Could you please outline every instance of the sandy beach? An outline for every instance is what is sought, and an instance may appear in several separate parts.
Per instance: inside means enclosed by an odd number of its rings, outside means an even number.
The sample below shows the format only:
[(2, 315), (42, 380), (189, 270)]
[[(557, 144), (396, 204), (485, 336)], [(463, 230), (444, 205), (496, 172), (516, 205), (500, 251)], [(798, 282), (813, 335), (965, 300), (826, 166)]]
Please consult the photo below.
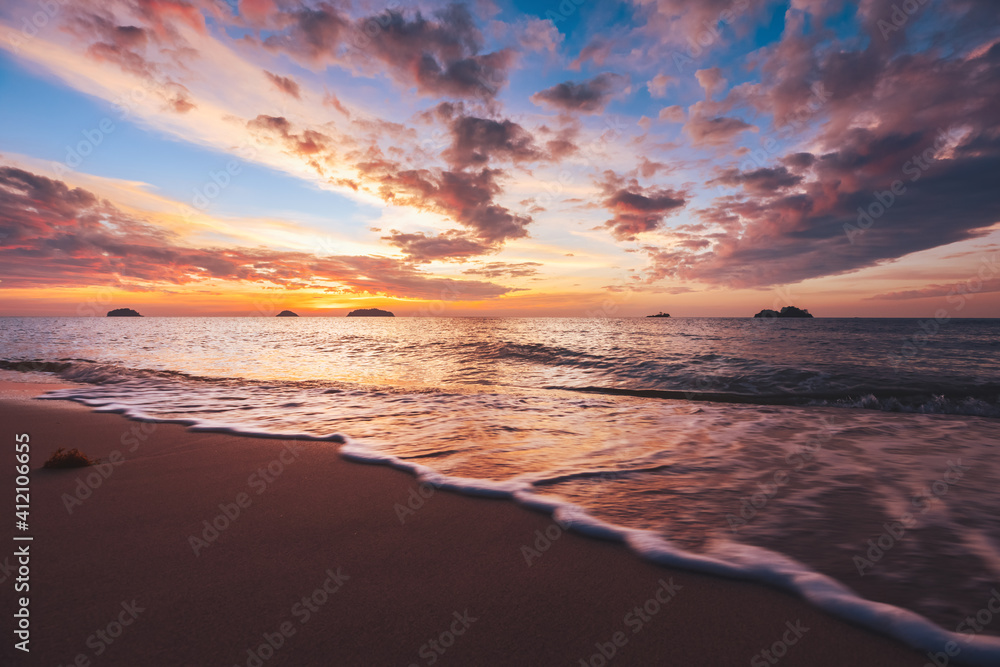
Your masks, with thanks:
[[(421, 486), (406, 472), (342, 461), (333, 443), (262, 439), (189, 431), (178, 425), (143, 424), (67, 402), (31, 399), (49, 386), (4, 383), (0, 401), (7, 437), (28, 432), (32, 448), (30, 656), (3, 648), (20, 665), (603, 665), (769, 665), (768, 657), (787, 665), (922, 665), (924, 657), (898, 644), (820, 612), (788, 594), (757, 585), (664, 568), (643, 562), (620, 545), (562, 532), (550, 517), (501, 501), (466, 497)], [(58, 471), (41, 470), (42, 461), (58, 447), (76, 447), (107, 462), (105, 467)], [(5, 618), (11, 619), (12, 596), (5, 596)]]

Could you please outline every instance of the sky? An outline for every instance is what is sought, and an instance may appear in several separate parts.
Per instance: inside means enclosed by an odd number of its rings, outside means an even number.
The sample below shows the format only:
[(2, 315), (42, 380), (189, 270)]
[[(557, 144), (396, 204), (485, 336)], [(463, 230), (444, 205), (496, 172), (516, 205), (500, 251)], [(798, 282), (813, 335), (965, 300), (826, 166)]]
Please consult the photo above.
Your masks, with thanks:
[(111, 308), (132, 307), (147, 315), (271, 316), (286, 308), (303, 315), (340, 316), (357, 307), (385, 307), (398, 315), (612, 317), (668, 312), (675, 316), (749, 316), (762, 309), (796, 305), (824, 317), (1000, 317), (1000, 8), (994, 0), (790, 0), (478, 1), (457, 3), (260, 0), (18, 0), (0, 5), (0, 315), (102, 315)]

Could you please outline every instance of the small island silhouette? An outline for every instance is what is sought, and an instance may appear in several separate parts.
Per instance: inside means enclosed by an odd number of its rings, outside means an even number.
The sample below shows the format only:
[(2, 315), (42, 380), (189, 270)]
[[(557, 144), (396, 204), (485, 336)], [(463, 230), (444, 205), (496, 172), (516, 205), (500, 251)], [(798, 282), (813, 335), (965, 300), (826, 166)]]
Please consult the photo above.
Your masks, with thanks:
[(375, 308), (370, 308), (366, 309), (360, 309), (352, 311), (346, 315), (348, 317), (395, 317), (392, 312)]
[(284, 310), (282, 311), (275, 316), (279, 317), (299, 317), (297, 314), (289, 310)]
[(658, 313), (658, 314), (646, 316), (648, 318), (668, 318), (671, 316), (667, 313), (661, 312)]
[(792, 306), (784, 306), (780, 312), (769, 309), (762, 310), (753, 317), (756, 318), (813, 318), (814, 316), (809, 313), (807, 309), (802, 309)]
[(107, 317), (143, 317), (140, 313), (135, 310), (128, 308), (120, 308), (112, 310), (107, 313)]

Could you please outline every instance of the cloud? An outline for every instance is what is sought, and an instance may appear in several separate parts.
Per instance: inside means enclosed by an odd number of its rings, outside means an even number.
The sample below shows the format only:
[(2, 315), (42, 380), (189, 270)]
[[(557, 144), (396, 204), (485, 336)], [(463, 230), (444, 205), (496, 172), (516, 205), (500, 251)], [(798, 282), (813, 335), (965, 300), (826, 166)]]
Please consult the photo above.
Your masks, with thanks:
[(297, 99), (301, 99), (300, 88), (297, 82), (290, 78), (274, 74), (264, 69), (264, 73), (277, 89)]
[(734, 138), (742, 132), (749, 130), (757, 131), (756, 127), (738, 118), (732, 117), (705, 115), (709, 112), (710, 107), (704, 106), (705, 102), (697, 102), (689, 110), (689, 117), (683, 128), (695, 146), (719, 146), (731, 143)]
[(475, 268), (464, 270), (462, 274), (471, 275), (478, 275), (489, 279), (506, 278), (516, 278), (531, 277), (537, 275), (538, 271), (536, 267), (544, 266), (538, 262), (504, 263), (506, 262), (491, 262)]
[(518, 31), (519, 35), (519, 43), (522, 48), (529, 51), (555, 53), (563, 41), (563, 36), (551, 19), (541, 19), (533, 17), (528, 19)]
[[(571, 122), (564, 123), (561, 128), (555, 130), (543, 125), (537, 129), (538, 134), (545, 138), (544, 143), (545, 151), (549, 160), (557, 162), (578, 152), (579, 148), (577, 141), (580, 130), (579, 124), (573, 118)], [(568, 120), (565, 116), (562, 120)]]
[(803, 180), (801, 176), (791, 173), (785, 166), (772, 168), (761, 168), (746, 172), (741, 172), (735, 169), (727, 169), (718, 177), (710, 181), (708, 185), (717, 184), (732, 186), (742, 186), (747, 192), (758, 195), (770, 195), (779, 190), (791, 187), (798, 184)]
[(652, 178), (660, 172), (662, 171), (666, 173), (671, 171), (672, 167), (670, 165), (660, 162), (652, 161), (645, 157), (641, 157), (639, 166), (636, 171), (636, 173), (646, 179)]
[[(97, 60), (116, 64), (124, 71), (146, 78), (151, 78), (156, 70), (156, 66), (145, 58), (143, 54), (149, 40), (148, 34), (144, 29), (134, 26), (117, 26), (109, 20), (95, 16), (89, 16), (90, 27), (102, 41), (93, 42), (87, 49), (88, 55)], [(81, 16), (79, 20), (81, 25), (88, 20)]]
[(239, 5), (239, 9), (240, 15), (253, 25), (262, 25), (266, 24), (268, 19), (276, 10), (275, 0), (240, 0)]
[(460, 294), (474, 299), (495, 298), (513, 289), (487, 282), (438, 278), (418, 271), (412, 264), (387, 257), (359, 256), (318, 256), (307, 253), (256, 248), (202, 248), (187, 246), (174, 232), (129, 215), (90, 192), (13, 167), (0, 167), (0, 234), (4, 235), (0, 251), (0, 284), (4, 288), (31, 288), (62, 286), (85, 286), (113, 282), (129, 289), (161, 289), (166, 285), (198, 284), (212, 279), (293, 288), (311, 288), (402, 297), (436, 299), (443, 293)]
[(800, 171), (807, 169), (815, 163), (816, 159), (813, 154), (805, 152), (801, 152), (799, 153), (795, 153), (784, 156), (781, 161), (794, 169)]
[[(709, 240), (709, 246), (693, 250), (679, 244), (651, 250), (650, 280), (668, 277), (736, 287), (752, 287), (791, 283), (858, 270), (924, 250), (984, 236), (1000, 221), (1000, 194), (991, 175), (1000, 173), (1000, 126), (993, 101), (1000, 96), (1000, 44), (992, 38), (978, 48), (955, 35), (959, 49), (907, 52), (901, 43), (876, 37), (856, 50), (821, 48), (794, 28), (764, 55), (765, 82), (745, 99), (761, 111), (770, 110), (780, 128), (808, 131), (810, 118), (824, 119), (810, 139), (811, 152), (773, 153), (774, 166), (766, 166), (748, 158), (740, 170), (727, 171), (717, 180), (744, 186), (744, 197), (722, 197), (698, 213), (706, 229), (673, 230), (676, 240)], [(686, 126), (695, 141), (708, 143), (748, 128), (739, 123), (720, 133), (711, 131), (707, 102)], [(941, 15), (943, 26), (975, 13), (981, 5), (974, 2)]]
[(582, 48), (577, 58), (572, 61), (567, 68), (574, 71), (579, 71), (584, 63), (588, 61), (593, 61), (596, 66), (603, 66), (610, 54), (614, 44), (606, 39), (596, 38)]
[[(932, 284), (919, 289), (899, 291), (879, 294), (870, 297), (866, 300), (887, 300), (891, 301), (946, 297), (958, 294), (968, 295), (978, 293), (1000, 292), (1000, 278), (983, 280), (976, 277), (965, 283), (951, 284)], [(986, 264), (988, 268), (992, 266), (992, 274), (1000, 270), (996, 263), (997, 259), (994, 255), (992, 265)]]
[[(711, 238), (711, 248), (706, 252), (692, 253), (680, 247), (652, 252), (656, 276), (670, 276), (738, 287), (794, 283), (810, 278), (844, 273), (923, 250), (984, 236), (1000, 218), (1000, 194), (990, 184), (990, 175), (1000, 168), (1000, 154), (939, 161), (916, 182), (908, 182), (901, 194), (870, 187), (869, 182), (855, 186), (822, 178), (799, 184), (802, 192), (738, 201), (727, 198), (700, 213), (703, 219), (724, 229)], [(887, 209), (877, 199), (888, 202), (890, 194), (894, 198)], [(882, 210), (882, 215), (872, 217), (869, 212)]]
[[(513, 212), (496, 201), (504, 193), (500, 183), (507, 175), (506, 171), (486, 166), (489, 161), (504, 160), (516, 163), (546, 157), (545, 153), (536, 147), (527, 131), (511, 121), (498, 121), (462, 115), (462, 104), (445, 103), (434, 108), (427, 117), (443, 119), (452, 133), (452, 142), (442, 155), (452, 163), (452, 168), (416, 166), (387, 157), (378, 146), (379, 137), (389, 137), (397, 144), (411, 140), (412, 130), (402, 125), (367, 119), (353, 121), (355, 144), (344, 147), (335, 146), (337, 139), (316, 130), (298, 128), (285, 117), (260, 115), (246, 124), (259, 137), (279, 142), (287, 152), (302, 159), (324, 177), (335, 166), (339, 173), (354, 172), (354, 177), (335, 177), (334, 182), (371, 193), (392, 205), (410, 207), (443, 215), (465, 229), (436, 242), (435, 248), (451, 247), (457, 250), (455, 258), (462, 259), (474, 252), (494, 252), (506, 241), (527, 236), (531, 217)], [(398, 237), (392, 243), (422, 261), (427, 257), (442, 258), (439, 250), (431, 251), (427, 239)], [(414, 159), (419, 162), (427, 157), (418, 153)], [(458, 237), (469, 239), (471, 243), (458, 243)], [(372, 131), (372, 137), (362, 136), (365, 129)], [(403, 151), (395, 150), (392, 154), (402, 156)]]
[(436, 260), (460, 261), (494, 251), (494, 247), (454, 232), (429, 236), (421, 232), (413, 233), (403, 233), (397, 230), (391, 230), (389, 235), (380, 238), (403, 251), (413, 261), (424, 263)]
[(660, 73), (653, 77), (647, 84), (647, 88), (651, 97), (658, 99), (666, 97), (666, 87), (672, 82), (676, 80), (673, 77)]
[(706, 100), (710, 100), (713, 96), (724, 88), (727, 82), (718, 66), (706, 69), (696, 70), (694, 75), (705, 92)]
[(726, 30), (733, 30), (735, 26), (750, 24), (761, 14), (761, 9), (772, 6), (765, 0), (701, 0), (694, 2), (687, 0), (638, 0), (637, 5), (648, 9), (639, 32), (657, 44), (684, 52), (692, 57), (704, 57), (705, 53), (716, 46), (722, 47), (726, 46)]
[(680, 105), (673, 105), (672, 106), (664, 107), (659, 111), (658, 118), (663, 121), (675, 123), (683, 123), (686, 117), (684, 110)]
[(611, 73), (603, 73), (581, 83), (564, 82), (534, 94), (531, 99), (535, 104), (559, 111), (588, 113), (598, 113), (602, 111), (611, 98), (620, 93), (627, 87), (629, 80), (627, 76)]
[(165, 58), (169, 61), (177, 58), (182, 52), (187, 57), (197, 53), (179, 33), (175, 22), (185, 23), (199, 31), (204, 31), (203, 15), (193, 6), (178, 2), (166, 2), (153, 4), (127, 5), (111, 2), (109, 7), (83, 0), (66, 8), (61, 28), (84, 44), (84, 54), (92, 60), (117, 66), (121, 71), (143, 80), (152, 92), (162, 98), (164, 108), (179, 113), (185, 113), (195, 108), (187, 88), (165, 73), (158, 59)]
[(530, 217), (513, 213), (493, 200), (501, 191), (497, 179), (505, 173), (500, 170), (486, 168), (476, 171), (454, 171), (439, 169), (405, 169), (396, 164), (384, 160), (358, 165), (366, 178), (380, 184), (377, 193), (390, 203), (409, 206), (442, 214), (460, 224), (472, 233), (475, 239), (485, 245), (492, 245), (527, 236), (526, 228), (531, 221)]
[[(687, 109), (629, 99), (625, 139), (602, 132), (600, 121), (574, 115), (601, 112), (631, 79), (607, 72), (585, 80), (560, 83), (531, 96), (534, 103), (558, 113), (553, 129), (506, 117), (505, 104), (520, 105), (525, 83), (551, 74), (525, 70), (541, 61), (553, 67), (563, 39), (551, 21), (526, 17), (500, 29), (460, 4), (421, 13), (412, 8), (378, 12), (331, 0), (241, 2), (236, 17), (224, 4), (206, 1), (75, 0), (27, 52), (83, 92), (111, 98), (141, 80), (150, 83), (156, 103), (136, 105), (146, 123), (185, 139), (229, 149), (247, 139), (263, 139), (260, 161), (328, 186), (341, 186), (445, 217), (456, 227), (446, 232), (393, 232), (383, 240), (415, 262), (461, 260), (498, 251), (506, 241), (526, 237), (536, 215), (545, 212), (523, 189), (537, 182), (527, 168), (562, 161), (542, 178), (573, 172), (566, 186), (576, 195), (597, 164), (626, 175), (598, 199), (611, 213), (606, 229), (624, 241), (654, 230), (664, 246), (650, 249), (650, 277), (692, 279), (714, 284), (759, 286), (841, 273), (896, 259), (916, 251), (983, 235), (999, 221), (995, 176), (1000, 158), (1000, 128), (995, 101), (1000, 98), (1000, 51), (994, 23), (995, 2), (972, 0), (941, 4), (884, 39), (877, 22), (891, 13), (894, 0), (869, 0), (857, 6), (797, 0), (783, 13), (783, 33), (753, 31), (752, 22), (764, 18), (764, 0), (638, 0), (626, 21), (595, 27), (584, 20), (572, 44), (586, 44), (573, 64), (636, 72), (653, 97), (667, 94), (672, 51), (708, 34), (689, 66), (706, 94)], [(335, 79), (354, 77), (352, 116), (336, 96), (327, 93), (324, 110), (298, 104), (296, 117), (274, 111), (274, 91), (242, 91), (236, 79), (279, 70), (286, 55), (311, 69), (337, 68)], [(426, 125), (409, 126), (413, 108), (367, 109), (394, 94), (368, 77), (386, 79), (403, 91), (448, 98), (453, 111), (424, 121), (445, 129), (444, 142), (424, 142)], [(845, 234), (897, 179), (906, 190), (860, 234)], [(737, 68), (728, 52), (717, 69), (711, 51), (741, 44), (752, 35), (757, 47)], [(318, 103), (305, 81), (268, 74), (275, 87)], [(664, 217), (693, 199), (700, 204), (683, 224), (664, 229)], [(705, 185), (726, 185), (740, 190), (713, 200), (696, 196)], [(155, 105), (183, 114), (204, 98), (205, 105), (187, 118), (159, 118)], [(635, 120), (645, 129), (671, 134), (671, 140), (636, 135)], [(649, 124), (653, 118), (684, 124), (680, 137), (673, 128)], [(938, 132), (951, 127), (956, 133), (940, 147), (933, 146)], [(547, 203), (546, 223), (558, 224), (562, 211)], [(520, 66), (518, 87), (504, 88), (513, 66)], [(670, 94), (700, 96), (700, 90), (678, 85)], [(761, 148), (750, 149), (750, 134), (762, 130)], [(821, 28), (830, 16), (839, 16), (836, 32)], [(722, 70), (744, 81), (729, 89)], [(535, 49), (544, 55), (517, 57), (515, 49)], [(512, 211), (506, 197), (531, 204)], [(658, 181), (676, 175), (696, 185)], [(50, 42), (58, 56), (37, 55)], [(220, 78), (223, 71), (239, 71), (242, 77)], [(66, 64), (68, 54), (81, 56), (81, 63)], [(476, 25), (491, 25), (486, 38)]]
[(451, 146), (442, 154), (451, 164), (459, 168), (483, 166), (492, 159), (501, 159), (513, 162), (529, 162), (541, 159), (544, 155), (535, 144), (532, 135), (520, 125), (509, 120), (495, 120), (464, 115), (455, 117), (450, 126), (452, 141)]
[(246, 123), (249, 130), (256, 132), (274, 135), (281, 137), (290, 152), (311, 160), (313, 156), (329, 149), (331, 137), (314, 130), (306, 129), (299, 134), (294, 133), (291, 124), (286, 118), (260, 115)]
[(605, 196), (601, 204), (612, 213), (613, 217), (604, 225), (618, 241), (635, 241), (638, 234), (657, 230), (661, 227), (663, 219), (672, 212), (683, 207), (686, 202), (684, 193), (664, 188), (642, 188), (636, 179), (627, 180), (607, 170), (600, 185)]
[(334, 93), (327, 92), (323, 98), (323, 104), (334, 108), (346, 117), (350, 118), (352, 113), (343, 105), (338, 97)]
[(333, 5), (326, 2), (320, 2), (311, 7), (304, 5), (294, 6), (271, 19), (279, 30), (264, 40), (264, 45), (270, 49), (283, 51), (308, 64), (319, 65), (326, 61), (335, 61), (337, 50), (348, 36), (353, 27), (350, 18)]
[(275, 20), (277, 31), (264, 39), (264, 45), (273, 50), (280, 50), (313, 67), (329, 63), (346, 65), (374, 73), (386, 71), (403, 86), (415, 86), (421, 94), (462, 98), (492, 98), (506, 84), (507, 72), (514, 60), (514, 53), (509, 48), (483, 54), (483, 37), (467, 8), (460, 4), (452, 4), (435, 12), (429, 20), (418, 10), (410, 17), (399, 11), (391, 10), (354, 20), (332, 4), (321, 2), (312, 7), (295, 6)]

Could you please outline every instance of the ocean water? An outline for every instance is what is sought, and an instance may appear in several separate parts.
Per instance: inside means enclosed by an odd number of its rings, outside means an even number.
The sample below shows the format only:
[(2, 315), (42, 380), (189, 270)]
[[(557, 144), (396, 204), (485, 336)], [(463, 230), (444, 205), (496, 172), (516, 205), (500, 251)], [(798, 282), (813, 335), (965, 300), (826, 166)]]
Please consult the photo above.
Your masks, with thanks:
[[(260, 318), (0, 318), (0, 369), (6, 377), (52, 376), (78, 384), (49, 396), (140, 417), (259, 435), (297, 435), (340, 449), (343, 456), (408, 468), (428, 483), (478, 494), (498, 495), (555, 512), (556, 520), (577, 530), (616, 540), (659, 562), (772, 583), (797, 592), (819, 606), (932, 651), (955, 639), (968, 664), (1000, 664), (1000, 615), (988, 610), (1000, 581), (1000, 320), (813, 319), (809, 320), (695, 319)], [(532, 561), (530, 535), (511, 547), (511, 557)]]

